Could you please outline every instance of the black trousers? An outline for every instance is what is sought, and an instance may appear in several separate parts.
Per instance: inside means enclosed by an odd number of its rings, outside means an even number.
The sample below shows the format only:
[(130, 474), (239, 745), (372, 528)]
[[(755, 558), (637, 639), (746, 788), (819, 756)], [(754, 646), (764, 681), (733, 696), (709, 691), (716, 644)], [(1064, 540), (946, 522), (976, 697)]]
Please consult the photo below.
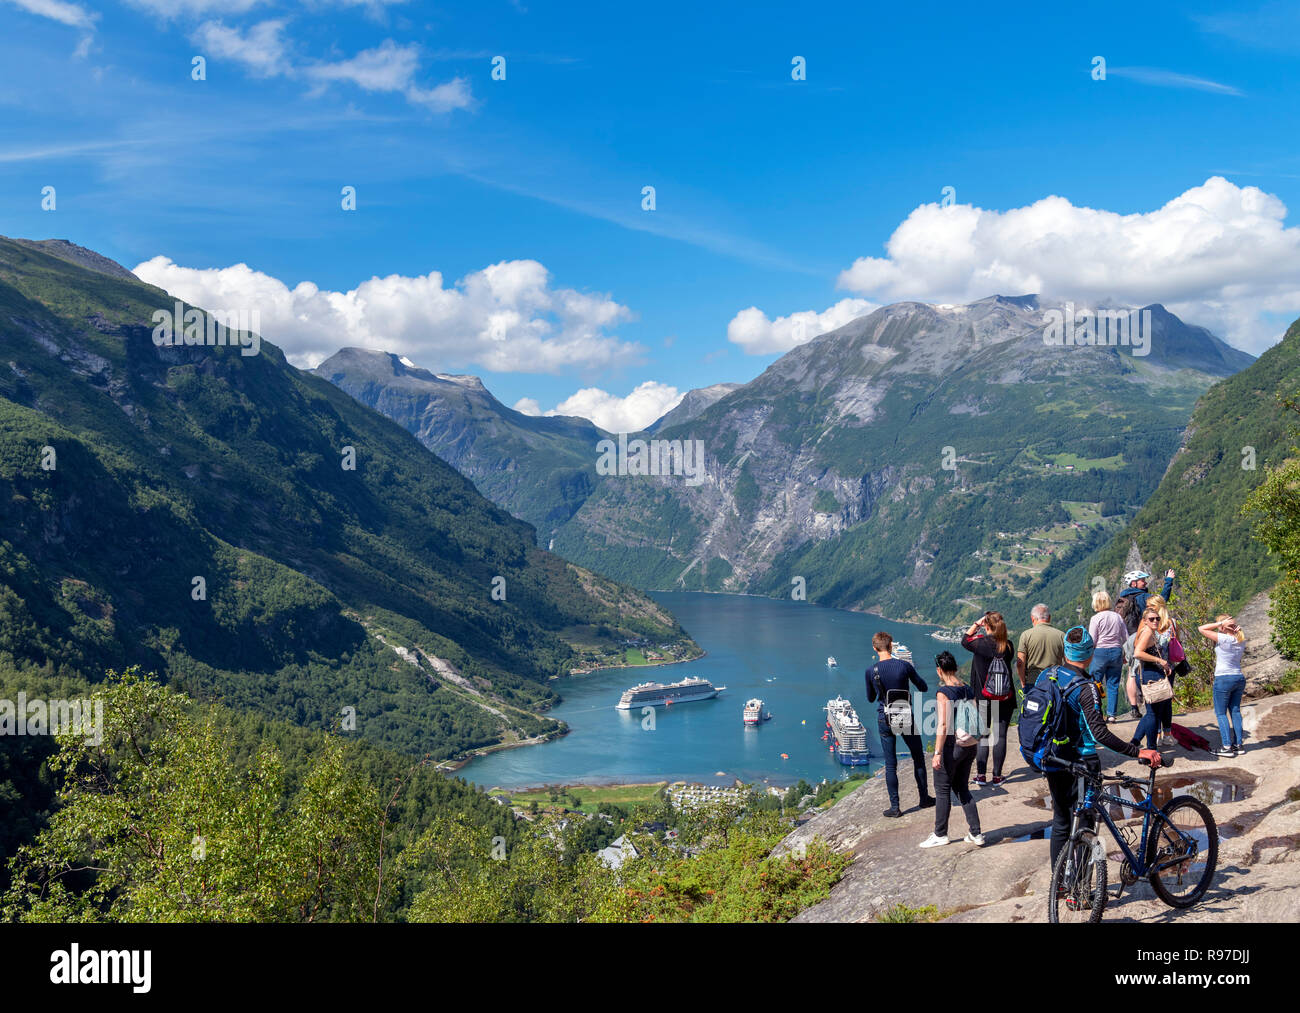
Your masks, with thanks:
[(977, 807), (969, 787), (969, 779), (976, 752), (976, 746), (956, 746), (953, 736), (946, 736), (942, 752), (942, 768), (934, 771), (934, 780), (936, 804), (935, 834), (942, 837), (947, 835), (951, 806), (951, 796), (955, 793), (962, 807), (971, 835), (977, 835), (981, 833)]
[[(1054, 770), (1046, 773), (1053, 811), (1053, 817), (1050, 849), (1051, 863), (1054, 868), (1058, 855), (1068, 840), (1072, 824), (1074, 807), (1082, 796), (1083, 780), (1068, 771)], [(1094, 755), (1078, 761), (1095, 772), (1101, 772), (1101, 761)], [(1089, 816), (1086, 821), (1086, 825), (1095, 826), (1095, 817)]]
[[(878, 731), (884, 758), (887, 789), (892, 807), (900, 808), (898, 769), (897, 741), (900, 736), (895, 736), (883, 714), (878, 714)], [(919, 799), (924, 801), (929, 795), (924, 752), (921, 737), (917, 735), (903, 735), (901, 737), (912, 758)]]

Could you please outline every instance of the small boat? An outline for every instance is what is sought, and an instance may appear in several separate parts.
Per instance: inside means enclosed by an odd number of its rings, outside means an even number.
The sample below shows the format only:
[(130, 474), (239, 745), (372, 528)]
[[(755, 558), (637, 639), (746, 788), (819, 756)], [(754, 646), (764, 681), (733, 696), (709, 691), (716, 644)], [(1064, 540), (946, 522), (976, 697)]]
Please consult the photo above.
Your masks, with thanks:
[(766, 711), (763, 700), (755, 697), (746, 702), (743, 711), (743, 720), (745, 725), (757, 725), (771, 718), (771, 714)]
[(838, 667), (838, 662), (834, 656), (828, 656), (826, 663), (828, 667), (833, 668)]
[(786, 753), (780, 753), (781, 757), (784, 761), (789, 759), (789, 755)]

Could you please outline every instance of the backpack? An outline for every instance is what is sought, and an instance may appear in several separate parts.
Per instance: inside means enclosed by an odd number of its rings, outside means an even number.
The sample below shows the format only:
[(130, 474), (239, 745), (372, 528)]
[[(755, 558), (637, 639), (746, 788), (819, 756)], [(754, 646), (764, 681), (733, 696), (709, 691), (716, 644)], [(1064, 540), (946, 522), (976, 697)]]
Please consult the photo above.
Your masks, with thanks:
[(964, 748), (973, 745), (987, 733), (977, 701), (972, 696), (955, 701), (955, 744)]
[(1013, 692), (1010, 672), (1003, 656), (999, 653), (991, 659), (982, 688), (982, 695), (987, 699), (999, 701), (1009, 699)]
[(1137, 607), (1136, 596), (1130, 595), (1126, 596), (1122, 595), (1117, 599), (1113, 610), (1123, 618), (1126, 627), (1130, 636), (1136, 633), (1140, 622), (1140, 611)]
[(1060, 751), (1071, 744), (1072, 736), (1068, 714), (1067, 697), (1090, 679), (1086, 674), (1076, 674), (1064, 688), (1059, 685), (1058, 677), (1065, 670), (1059, 666), (1043, 671), (1033, 686), (1026, 693), (1022, 701), (1018, 730), (1021, 753), (1027, 762), (1035, 771), (1044, 772), (1054, 768), (1050, 760), (1060, 759)]
[[(873, 665), (872, 674), (875, 680), (887, 723), (894, 736), (913, 735), (911, 705), (908, 691), (904, 689), (900, 691), (885, 691), (877, 670)], [(894, 699), (888, 699), (888, 693), (894, 694)]]

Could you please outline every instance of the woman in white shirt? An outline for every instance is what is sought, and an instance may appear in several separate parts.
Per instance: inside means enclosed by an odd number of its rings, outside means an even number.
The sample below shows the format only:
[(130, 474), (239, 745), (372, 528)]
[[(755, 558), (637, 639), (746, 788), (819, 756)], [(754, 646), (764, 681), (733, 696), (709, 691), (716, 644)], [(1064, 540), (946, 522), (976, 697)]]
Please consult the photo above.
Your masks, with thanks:
[(1117, 714), (1123, 670), (1122, 649), (1128, 637), (1127, 627), (1122, 617), (1113, 610), (1110, 597), (1104, 590), (1093, 594), (1092, 601), (1094, 612), (1089, 624), (1089, 633), (1096, 645), (1088, 671), (1097, 682), (1104, 682), (1107, 701), (1106, 708), (1106, 721), (1110, 723), (1118, 720)]
[(1215, 646), (1216, 663), (1213, 686), (1213, 701), (1222, 743), (1216, 755), (1223, 757), (1237, 757), (1242, 752), (1243, 734), (1240, 704), (1246, 683), (1241, 667), (1245, 646), (1245, 635), (1231, 616), (1219, 615), (1215, 623), (1199, 626), (1199, 632)]

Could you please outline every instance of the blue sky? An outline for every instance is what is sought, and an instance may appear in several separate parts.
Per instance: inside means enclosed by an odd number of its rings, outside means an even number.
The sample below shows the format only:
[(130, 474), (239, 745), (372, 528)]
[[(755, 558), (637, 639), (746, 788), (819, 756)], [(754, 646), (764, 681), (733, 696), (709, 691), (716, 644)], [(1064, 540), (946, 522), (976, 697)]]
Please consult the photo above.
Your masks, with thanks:
[[(527, 0), (446, 4), (337, 0), (0, 0), (0, 234), (67, 238), (108, 255), (188, 299), (259, 304), (265, 334), (307, 365), (345, 343), (391, 348), (438, 372), (478, 372), (503, 401), (586, 412), (606, 422), (662, 408), (691, 386), (751, 379), (795, 342), (900, 297), (952, 302), (1035, 287), (1063, 297), (1161, 303), (1256, 353), (1300, 313), (1300, 102), (1300, 16), (1295, 5), (1225, 8), (1113, 2), (1048, 11), (1039, 5), (860, 5), (548, 4)], [(342, 211), (340, 189), (356, 186), (357, 210)], [(42, 187), (56, 187), (56, 210), (41, 210)], [(192, 80), (193, 56), (205, 56), (206, 80)], [(505, 57), (505, 80), (492, 80), (493, 56)], [(794, 57), (806, 59), (806, 80), (791, 79)], [(642, 210), (644, 186), (655, 187), (655, 210)], [(1106, 79), (1094, 80), (1093, 58), (1105, 57)]]

